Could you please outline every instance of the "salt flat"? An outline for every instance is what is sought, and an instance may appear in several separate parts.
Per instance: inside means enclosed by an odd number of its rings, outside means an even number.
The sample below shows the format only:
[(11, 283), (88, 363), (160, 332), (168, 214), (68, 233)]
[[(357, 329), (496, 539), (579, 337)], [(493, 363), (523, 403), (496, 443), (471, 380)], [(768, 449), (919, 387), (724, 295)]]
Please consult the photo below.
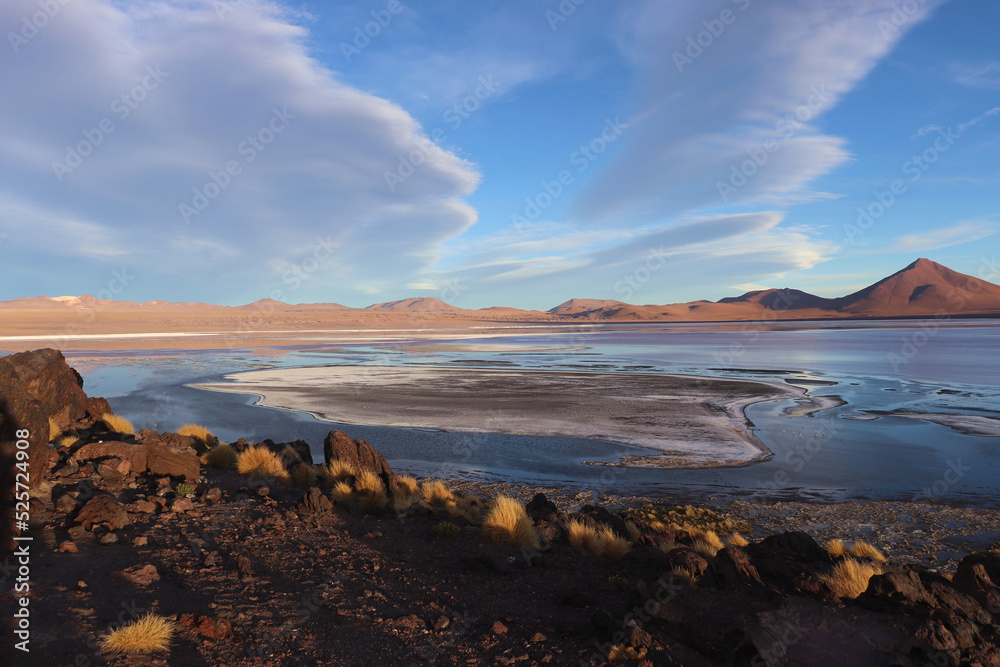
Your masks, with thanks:
[(244, 372), (225, 376), (226, 382), (194, 384), (195, 388), (223, 392), (259, 395), (261, 405), (310, 413), (321, 419), (339, 423), (540, 436), (580, 437), (629, 444), (651, 449), (650, 456), (633, 457), (621, 463), (632, 466), (707, 467), (744, 465), (767, 458), (771, 453), (750, 431), (742, 409), (761, 400), (802, 396), (802, 389), (769, 383), (678, 375), (423, 367), (326, 366)]

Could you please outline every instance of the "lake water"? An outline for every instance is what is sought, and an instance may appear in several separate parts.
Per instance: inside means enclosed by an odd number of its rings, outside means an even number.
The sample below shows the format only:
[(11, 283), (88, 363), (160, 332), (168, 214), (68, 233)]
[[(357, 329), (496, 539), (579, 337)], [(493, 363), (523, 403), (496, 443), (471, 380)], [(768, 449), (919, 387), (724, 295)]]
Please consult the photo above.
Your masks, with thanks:
[[(141, 426), (168, 430), (190, 421), (202, 422), (223, 439), (308, 440), (321, 460), (323, 436), (334, 426), (371, 442), (400, 470), (419, 474), (576, 486), (600, 491), (642, 493), (693, 491), (764, 498), (803, 497), (838, 499), (853, 497), (906, 498), (982, 503), (1000, 498), (1000, 438), (966, 435), (948, 426), (880, 413), (902, 410), (921, 413), (973, 415), (1000, 420), (1000, 325), (990, 319), (934, 322), (864, 322), (744, 324), (597, 325), (525, 328), (508, 333), (496, 330), (454, 330), (439, 338), (384, 335), (380, 340), (344, 339), (318, 333), (308, 343), (263, 349), (66, 352), (83, 376), (88, 394), (108, 396), (115, 411)], [(746, 410), (759, 438), (776, 454), (770, 460), (742, 468), (703, 470), (622, 469), (581, 464), (583, 460), (612, 461), (624, 454), (645, 452), (634, 447), (584, 439), (453, 433), (372, 426), (339, 426), (298, 413), (254, 406), (252, 397), (207, 392), (183, 386), (239, 371), (330, 364), (431, 365), (457, 367), (499, 367), (688, 374), (787, 382), (805, 387), (812, 396), (837, 396), (847, 404), (807, 416), (789, 416), (794, 400), (760, 402)], [(483, 412), (484, 431), (496, 416)]]

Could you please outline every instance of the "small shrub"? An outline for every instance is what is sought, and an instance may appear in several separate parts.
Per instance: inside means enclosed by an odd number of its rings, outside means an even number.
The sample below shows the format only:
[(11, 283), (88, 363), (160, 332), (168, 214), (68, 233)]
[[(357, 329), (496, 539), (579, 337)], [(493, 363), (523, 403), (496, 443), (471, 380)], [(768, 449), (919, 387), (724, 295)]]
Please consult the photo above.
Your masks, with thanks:
[(288, 481), (288, 474), (280, 458), (268, 448), (263, 446), (253, 446), (239, 454), (237, 458), (237, 469), (240, 474), (258, 477), (272, 477), (282, 482)]
[(425, 481), (422, 485), (423, 496), (427, 503), (433, 506), (444, 507), (450, 501), (455, 501), (455, 494), (440, 481)]
[(875, 547), (863, 541), (856, 541), (851, 548), (851, 552), (854, 556), (882, 562), (887, 562), (886, 557)]
[(301, 463), (294, 467), (292, 471), (291, 476), (293, 483), (301, 487), (308, 488), (315, 485), (318, 475), (316, 468), (313, 466), (305, 463)]
[(135, 431), (134, 425), (129, 420), (110, 413), (104, 413), (100, 419), (106, 426), (110, 430), (115, 433), (122, 435), (134, 435)]
[(290, 462), (299, 461), (303, 461), (301, 454), (295, 448), (288, 444), (282, 450), (280, 454), (281, 458)]
[(341, 502), (346, 502), (352, 499), (353, 495), (353, 490), (348, 482), (344, 481), (340, 481), (335, 484), (333, 489), (331, 492), (331, 498), (336, 501)]
[(845, 555), (848, 552), (845, 544), (841, 539), (831, 539), (826, 545), (826, 550), (831, 557), (836, 557)]
[(867, 589), (870, 578), (882, 572), (881, 564), (863, 563), (851, 558), (847, 558), (835, 565), (831, 574), (821, 575), (820, 579), (828, 583), (837, 595), (842, 598), (856, 598)]
[(686, 568), (675, 566), (670, 571), (670, 576), (675, 579), (693, 589), (697, 587), (699, 577), (690, 570)]
[(664, 540), (658, 543), (658, 547), (662, 552), (667, 553), (683, 546), (676, 542), (668, 540)]
[(596, 528), (592, 525), (576, 519), (572, 519), (567, 522), (566, 527), (567, 538), (571, 546), (586, 554), (597, 557), (600, 553), (600, 539)]
[(728, 538), (728, 545), (735, 547), (745, 547), (749, 544), (748, 540), (738, 533), (735, 533)]
[(625, 556), (629, 551), (632, 545), (628, 540), (616, 534), (610, 526), (604, 525), (598, 530), (598, 537), (600, 541), (600, 556), (607, 559), (616, 560)]
[(483, 506), (482, 500), (472, 495), (464, 495), (457, 498), (456, 503), (457, 508), (460, 514), (470, 521), (477, 521), (481, 518), (481, 514)]
[(647, 651), (645, 648), (636, 648), (622, 644), (614, 644), (608, 650), (608, 661), (612, 663), (617, 663), (629, 661), (639, 661), (645, 658)]
[(513, 498), (501, 495), (495, 498), (483, 523), (483, 528), (487, 535), (495, 541), (508, 543), (523, 547), (535, 549), (539, 549), (539, 537), (522, 504)]
[(359, 502), (361, 507), (366, 510), (381, 509), (387, 505), (388, 500), (384, 484), (381, 477), (376, 473), (369, 470), (364, 470), (356, 477), (355, 484), (355, 490), (360, 496)]
[(166, 650), (169, 646), (174, 630), (174, 622), (164, 617), (149, 613), (132, 622), (114, 629), (105, 636), (101, 643), (102, 652), (109, 654), (127, 654), (131, 655)]
[(231, 445), (224, 443), (214, 446), (203, 455), (200, 460), (205, 464), (220, 469), (232, 469), (237, 467), (238, 461), (238, 455)]
[(400, 495), (413, 496), (420, 496), (420, 486), (417, 480), (413, 476), (407, 475), (399, 475), (396, 479), (396, 489)]
[(391, 495), (393, 508), (398, 514), (407, 511), (414, 504), (420, 501), (422, 497), (419, 484), (414, 477), (406, 475), (402, 475), (397, 477), (393, 486)]
[(356, 472), (352, 464), (349, 462), (338, 459), (331, 460), (327, 467), (330, 477), (335, 480), (340, 480), (355, 476)]
[(444, 521), (432, 527), (431, 531), (433, 535), (450, 539), (456, 539), (460, 533), (459, 527), (450, 522)]
[(61, 447), (66, 448), (70, 447), (75, 444), (79, 441), (79, 437), (75, 435), (69, 434), (68, 435), (64, 435), (57, 440), (57, 445)]
[(182, 482), (175, 487), (175, 493), (180, 496), (184, 496), (195, 493), (195, 487), (185, 482)]

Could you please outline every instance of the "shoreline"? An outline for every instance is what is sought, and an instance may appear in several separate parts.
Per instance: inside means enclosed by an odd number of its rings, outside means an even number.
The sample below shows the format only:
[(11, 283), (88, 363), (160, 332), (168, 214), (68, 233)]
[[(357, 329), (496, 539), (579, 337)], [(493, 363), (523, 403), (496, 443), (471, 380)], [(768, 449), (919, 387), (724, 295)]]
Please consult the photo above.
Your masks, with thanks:
[(244, 372), (225, 375), (227, 382), (186, 384), (200, 390), (256, 396), (256, 405), (309, 414), (320, 420), (342, 424), (439, 430), (447, 432), (488, 433), (542, 437), (575, 437), (649, 449), (650, 455), (627, 455), (617, 462), (596, 462), (600, 465), (639, 468), (713, 468), (745, 466), (769, 459), (774, 454), (755, 434), (745, 411), (748, 406), (767, 400), (802, 397), (803, 388), (759, 381), (701, 376), (509, 369), (463, 369), (428, 367), (321, 366)]

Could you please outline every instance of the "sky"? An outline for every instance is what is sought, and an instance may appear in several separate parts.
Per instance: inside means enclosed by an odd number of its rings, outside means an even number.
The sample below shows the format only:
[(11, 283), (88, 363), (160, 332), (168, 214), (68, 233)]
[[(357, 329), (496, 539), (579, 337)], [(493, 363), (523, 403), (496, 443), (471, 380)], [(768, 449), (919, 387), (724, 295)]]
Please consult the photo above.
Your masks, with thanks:
[(120, 300), (200, 301), (234, 306), (269, 297), (290, 303), (336, 302), (355, 307), (410, 297), (434, 297), (464, 309), (502, 305), (545, 310), (573, 297), (657, 304), (719, 298), (766, 287), (795, 287), (824, 296), (843, 296), (925, 257), (960, 271), (1000, 283), (996, 257), (1000, 244), (1000, 3), (990, 0), (636, 0), (620, 4), (581, 0), (282, 2), (258, 0), (4, 0), (0, 7), (0, 299), (88, 294)]

